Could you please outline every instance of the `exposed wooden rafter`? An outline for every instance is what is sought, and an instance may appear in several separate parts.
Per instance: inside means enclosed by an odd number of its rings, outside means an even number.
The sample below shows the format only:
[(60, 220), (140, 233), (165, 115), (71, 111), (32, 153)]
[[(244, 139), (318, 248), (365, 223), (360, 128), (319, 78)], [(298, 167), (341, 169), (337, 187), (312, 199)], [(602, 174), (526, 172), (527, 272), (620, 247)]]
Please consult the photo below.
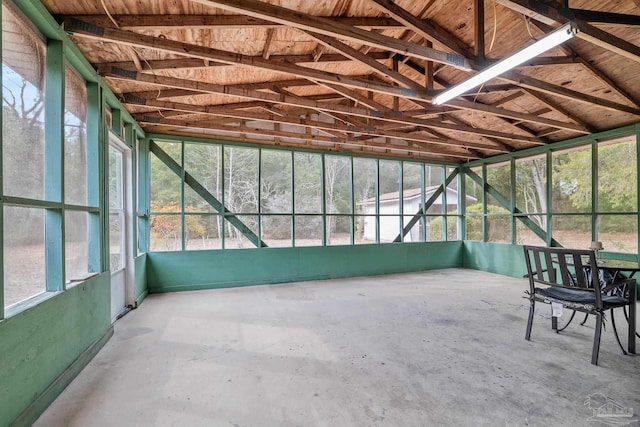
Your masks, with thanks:
[(400, 40), (348, 25), (326, 18), (309, 15), (289, 9), (255, 0), (190, 0), (193, 2), (214, 8), (218, 8), (267, 20), (303, 30), (315, 32), (398, 53), (426, 60), (430, 60), (457, 68), (468, 70), (473, 68), (470, 62), (464, 57), (460, 55), (455, 55)]
[(536, 2), (528, 0), (495, 0), (500, 4), (513, 10), (521, 13), (531, 18), (552, 26), (572, 22), (578, 29), (577, 37), (608, 50), (615, 52), (633, 61), (640, 62), (640, 47), (614, 35), (594, 26), (583, 20), (578, 18), (568, 9), (558, 10), (542, 2)]

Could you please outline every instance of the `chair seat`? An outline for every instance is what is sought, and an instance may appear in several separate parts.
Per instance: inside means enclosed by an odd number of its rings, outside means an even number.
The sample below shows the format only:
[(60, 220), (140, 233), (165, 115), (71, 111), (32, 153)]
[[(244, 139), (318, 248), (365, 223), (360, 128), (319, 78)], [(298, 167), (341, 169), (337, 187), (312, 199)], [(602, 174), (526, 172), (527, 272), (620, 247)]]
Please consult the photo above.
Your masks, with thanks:
[[(557, 300), (561, 303), (566, 301), (587, 306), (595, 306), (595, 296), (594, 292), (569, 289), (556, 287), (550, 288), (537, 288), (535, 293), (549, 298)], [(628, 300), (620, 296), (612, 295), (602, 295), (603, 307), (605, 310), (611, 308), (628, 305)]]

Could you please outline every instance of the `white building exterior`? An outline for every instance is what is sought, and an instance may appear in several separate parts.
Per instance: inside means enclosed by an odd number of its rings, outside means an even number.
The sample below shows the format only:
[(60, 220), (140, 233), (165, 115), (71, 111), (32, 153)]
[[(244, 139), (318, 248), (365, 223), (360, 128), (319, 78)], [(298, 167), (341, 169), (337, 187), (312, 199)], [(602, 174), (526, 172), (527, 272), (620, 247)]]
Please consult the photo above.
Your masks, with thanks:
[[(403, 215), (402, 228), (400, 222), (400, 209), (399, 192), (393, 192), (380, 195), (379, 201), (380, 225), (380, 242), (392, 242), (418, 211), (422, 203), (421, 190), (417, 189), (404, 190), (402, 199)], [(372, 242), (376, 242), (376, 198), (371, 198), (358, 203), (361, 212), (366, 215), (364, 222), (363, 238)], [(458, 192), (452, 189), (447, 189), (446, 199), (448, 212), (456, 211), (458, 207)], [(404, 242), (421, 242), (421, 225), (419, 221), (404, 238)], [(443, 215), (443, 196), (441, 193), (427, 211), (426, 215)], [(425, 203), (440, 186), (433, 186), (425, 189), (424, 199)], [(426, 235), (428, 240), (430, 218), (426, 220)], [(474, 198), (468, 196), (468, 201), (475, 202)]]

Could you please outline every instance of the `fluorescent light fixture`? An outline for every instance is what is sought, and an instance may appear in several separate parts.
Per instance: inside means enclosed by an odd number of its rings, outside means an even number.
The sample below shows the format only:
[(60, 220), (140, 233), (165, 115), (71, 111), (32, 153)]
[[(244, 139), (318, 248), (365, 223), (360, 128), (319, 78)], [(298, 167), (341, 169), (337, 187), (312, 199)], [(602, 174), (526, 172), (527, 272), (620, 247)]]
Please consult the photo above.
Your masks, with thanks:
[(562, 44), (576, 35), (577, 29), (569, 23), (548, 34), (543, 38), (510, 56), (486, 68), (480, 72), (443, 92), (433, 98), (432, 103), (438, 105), (443, 104), (452, 99), (467, 92), (472, 89), (529, 60), (552, 48)]

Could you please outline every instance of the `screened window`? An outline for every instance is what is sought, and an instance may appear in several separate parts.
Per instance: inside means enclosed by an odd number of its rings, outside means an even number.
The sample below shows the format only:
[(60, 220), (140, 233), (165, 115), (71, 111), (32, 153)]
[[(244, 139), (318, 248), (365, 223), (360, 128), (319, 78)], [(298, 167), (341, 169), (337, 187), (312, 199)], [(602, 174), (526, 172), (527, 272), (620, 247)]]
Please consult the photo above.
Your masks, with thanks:
[(35, 200), (27, 206), (20, 201), (4, 200), (3, 214), (4, 268), (4, 305), (8, 306), (46, 291), (45, 231), (44, 226), (46, 210), (37, 203), (45, 199), (44, 184), (45, 148), (44, 114), (45, 104), (46, 45), (41, 37), (14, 8), (2, 3), (2, 75), (3, 89), (2, 139), (3, 195)]

